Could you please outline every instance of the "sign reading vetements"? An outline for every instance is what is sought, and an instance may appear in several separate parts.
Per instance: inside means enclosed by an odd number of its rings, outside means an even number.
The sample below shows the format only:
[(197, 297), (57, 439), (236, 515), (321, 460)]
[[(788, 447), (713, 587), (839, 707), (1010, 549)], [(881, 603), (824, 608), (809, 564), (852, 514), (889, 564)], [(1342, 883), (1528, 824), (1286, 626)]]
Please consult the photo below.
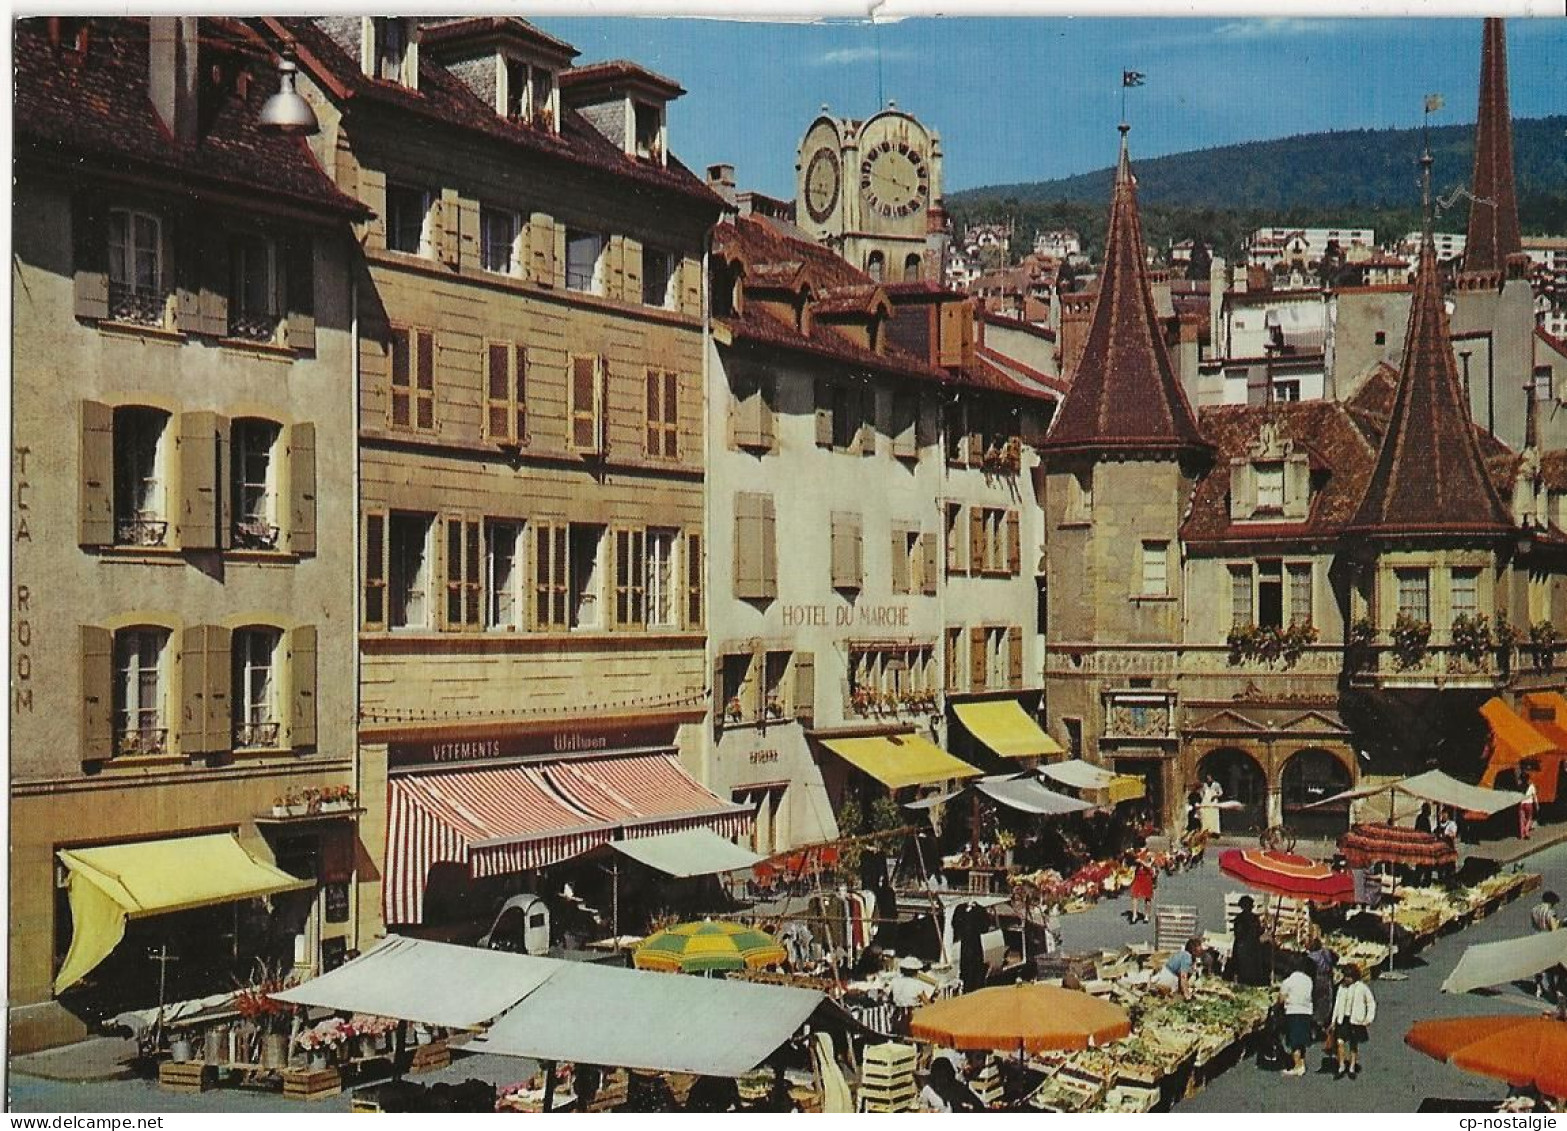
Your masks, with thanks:
[(388, 744), (388, 765), (393, 768), (450, 764), (454, 765), (513, 759), (635, 748), (674, 745), (675, 724), (665, 719), (605, 725), (592, 720), (568, 720), (555, 730), (524, 730), (479, 738), (434, 737), (420, 741), (395, 741)]

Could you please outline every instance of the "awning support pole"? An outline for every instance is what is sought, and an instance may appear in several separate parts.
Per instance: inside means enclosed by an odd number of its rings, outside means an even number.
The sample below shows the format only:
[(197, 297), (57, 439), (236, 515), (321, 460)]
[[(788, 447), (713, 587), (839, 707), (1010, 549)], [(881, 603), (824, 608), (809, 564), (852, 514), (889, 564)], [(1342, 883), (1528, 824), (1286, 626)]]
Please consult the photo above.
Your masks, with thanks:
[(398, 1021), (394, 1036), (392, 1070), (392, 1078), (394, 1082), (402, 1080), (405, 1064), (405, 1056), (407, 1047), (408, 1021), (404, 1019)]
[(550, 1060), (541, 1062), (541, 1066), (545, 1074), (544, 1093), (542, 1104), (542, 1110), (545, 1114), (552, 1112), (555, 1090), (555, 1073), (556, 1061)]
[(619, 898), (619, 878), (618, 855), (612, 866), (612, 931), (614, 938), (614, 950), (617, 954), (621, 950), (620, 941)]

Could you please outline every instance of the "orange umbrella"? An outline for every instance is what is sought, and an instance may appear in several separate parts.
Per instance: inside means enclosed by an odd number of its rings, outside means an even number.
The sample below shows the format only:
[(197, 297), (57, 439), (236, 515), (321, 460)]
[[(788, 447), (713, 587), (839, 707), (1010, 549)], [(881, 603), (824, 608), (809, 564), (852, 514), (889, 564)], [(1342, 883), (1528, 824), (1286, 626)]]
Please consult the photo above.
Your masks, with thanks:
[(1465, 1070), (1521, 1087), (1532, 1085), (1545, 1094), (1556, 1097), (1567, 1096), (1567, 1023), (1552, 1016), (1520, 1014), (1436, 1019), (1416, 1023), (1405, 1035), (1405, 1042), (1422, 1053)]
[(943, 1044), (955, 1049), (1048, 1051), (1085, 1048), (1129, 1035), (1131, 1022), (1125, 1010), (1083, 992), (1034, 983), (1023, 983), (988, 988), (921, 1007), (911, 1015), (910, 1036)]

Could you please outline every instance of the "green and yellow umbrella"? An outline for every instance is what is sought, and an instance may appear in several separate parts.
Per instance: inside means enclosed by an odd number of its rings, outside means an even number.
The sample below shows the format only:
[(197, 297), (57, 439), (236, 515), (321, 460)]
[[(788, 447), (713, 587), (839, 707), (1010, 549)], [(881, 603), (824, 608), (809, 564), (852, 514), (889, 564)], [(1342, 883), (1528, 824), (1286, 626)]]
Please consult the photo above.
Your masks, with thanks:
[(727, 921), (705, 920), (674, 925), (649, 936), (633, 954), (633, 964), (638, 969), (690, 973), (754, 969), (784, 962), (786, 956), (783, 947), (768, 933), (755, 928)]

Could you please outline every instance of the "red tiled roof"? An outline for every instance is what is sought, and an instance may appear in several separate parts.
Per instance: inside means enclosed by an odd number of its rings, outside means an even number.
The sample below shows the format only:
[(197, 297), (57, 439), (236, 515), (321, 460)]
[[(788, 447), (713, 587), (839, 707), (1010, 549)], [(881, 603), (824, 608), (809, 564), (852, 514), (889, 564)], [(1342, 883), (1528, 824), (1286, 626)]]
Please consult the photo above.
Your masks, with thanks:
[(672, 99), (687, 93), (677, 82), (628, 60), (617, 59), (576, 67), (561, 74), (560, 83), (563, 90), (613, 84), (623, 82), (648, 87)]
[(982, 322), (1028, 333), (1048, 341), (1056, 341), (1056, 333), (1052, 329), (1006, 315), (995, 311), (978, 308), (975, 317)]
[(960, 382), (989, 391), (1056, 404), (1067, 387), (1064, 382), (1041, 373), (1002, 355), (981, 348), (974, 351), (972, 363), (963, 366), (956, 374)]
[(159, 118), (148, 95), (149, 24), (146, 18), (94, 18), (88, 21), (86, 56), (78, 61), (73, 52), (50, 44), (46, 18), (15, 21), (14, 120), (18, 157), (29, 155), (101, 163), (120, 172), (159, 176), (186, 189), (227, 188), (328, 211), (342, 217), (365, 215), (362, 204), (340, 192), (315, 160), (305, 140), (262, 132), (257, 123), (262, 105), (277, 89), (277, 71), (254, 60), (268, 49), (243, 21), (223, 18), (202, 18), (197, 26), (205, 62), (223, 62), (248, 75), (242, 95), (235, 83), (218, 90), (204, 83), (199, 113), (203, 128), (195, 143), (176, 142)]
[(556, 159), (637, 183), (645, 188), (677, 194), (707, 206), (716, 213), (724, 206), (720, 198), (671, 155), (666, 165), (634, 158), (603, 136), (576, 111), (567, 109), (562, 112), (559, 133), (502, 117), (445, 68), (421, 53), (418, 89), (364, 75), (358, 62), (310, 18), (267, 18), (267, 24), (296, 40), (299, 62), (336, 98), (390, 107), (516, 146), (541, 157)]
[(1135, 188), (1124, 135), (1111, 208), (1102, 275), (1086, 338), (1068, 392), (1040, 449), (1044, 454), (1117, 450), (1201, 453), (1209, 450), (1171, 364), (1150, 289)]
[(1422, 247), (1399, 381), (1375, 469), (1350, 531), (1368, 538), (1496, 537), (1511, 534), (1514, 525), (1486, 469), (1454, 364), (1434, 247), (1428, 237)]
[(1545, 485), (1550, 491), (1567, 492), (1567, 450), (1555, 450), (1541, 454), (1541, 474)]
[(1471, 190), (1474, 195), (1471, 205), (1463, 265), (1466, 273), (1503, 271), (1510, 256), (1522, 251), (1515, 190), (1512, 139), (1507, 80), (1505, 26), (1501, 18), (1487, 18), (1484, 22), (1479, 99), (1475, 139), (1475, 156)]
[(549, 34), (525, 19), (513, 16), (496, 17), (480, 16), (459, 18), (424, 24), (420, 27), (419, 38), (421, 46), (441, 47), (458, 40), (480, 40), (496, 36), (512, 36), (532, 43), (564, 59), (574, 58), (581, 53), (570, 44)]

